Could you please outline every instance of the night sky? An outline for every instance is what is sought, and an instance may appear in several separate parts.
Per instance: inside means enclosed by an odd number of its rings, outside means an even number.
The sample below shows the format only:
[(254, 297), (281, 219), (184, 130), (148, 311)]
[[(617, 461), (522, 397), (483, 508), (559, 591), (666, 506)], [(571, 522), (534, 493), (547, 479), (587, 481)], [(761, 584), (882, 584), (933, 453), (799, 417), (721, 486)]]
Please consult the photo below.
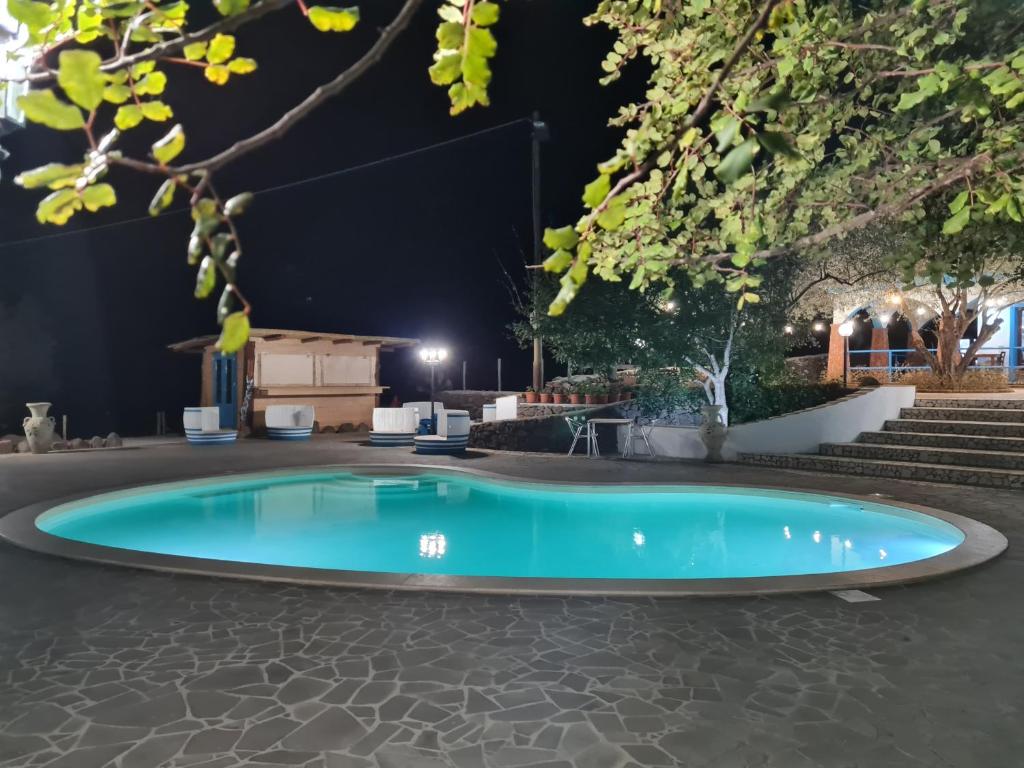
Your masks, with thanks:
[[(450, 118), (446, 93), (430, 83), (426, 72), (434, 46), (435, 3), (428, 3), (372, 72), (277, 141), (218, 174), (217, 189), (226, 196), (248, 189), (265, 190), (240, 220), (244, 251), (239, 283), (254, 306), (254, 326), (416, 337), (449, 345), (453, 362), (447, 373), (459, 384), (462, 359), (468, 360), (470, 388), (494, 388), (497, 357), (503, 358), (505, 388), (529, 383), (531, 357), (510, 340), (506, 327), (514, 318), (503, 272), (522, 279), (524, 259), (531, 258), (530, 114), (537, 109), (552, 131), (543, 151), (543, 224), (562, 225), (578, 218), (580, 189), (618, 142), (605, 121), (640, 81), (602, 88), (597, 82), (610, 34), (580, 22), (593, 3), (564, 0), (512, 0), (502, 5), (491, 107)], [(115, 430), (123, 434), (151, 433), (157, 410), (165, 410), (173, 427), (183, 405), (199, 402), (199, 358), (166, 351), (167, 343), (217, 331), (213, 298), (203, 303), (193, 299), (194, 268), (186, 265), (185, 246), (192, 222), (184, 212), (88, 232), (73, 231), (143, 217), (156, 183), (124, 169), (109, 174), (121, 202), (101, 215), (80, 213), (64, 228), (37, 226), (32, 213), (40, 194), (15, 188), (10, 180), (21, 170), (56, 160), (68, 162), (81, 158), (80, 136), (31, 127), (1, 140), (12, 156), (2, 167), (0, 191), (0, 433), (19, 431), (26, 400), (51, 400), (57, 416), (68, 414), (75, 437)], [(401, 3), (381, 0), (363, 5), (361, 26), (346, 35), (319, 34), (292, 8), (240, 29), (237, 54), (256, 57), (262, 68), (221, 88), (205, 82), (199, 69), (171, 68), (166, 98), (187, 130), (189, 144), (179, 161), (198, 160), (263, 127), (361, 54)], [(421, 373), (407, 350), (385, 358), (383, 378), (403, 395), (413, 395)], [(306, 184), (291, 183), (368, 163), (481, 131), (475, 138)], [(149, 123), (133, 132), (138, 155), (171, 125)], [(19, 244), (13, 241), (60, 233), (60, 237)]]

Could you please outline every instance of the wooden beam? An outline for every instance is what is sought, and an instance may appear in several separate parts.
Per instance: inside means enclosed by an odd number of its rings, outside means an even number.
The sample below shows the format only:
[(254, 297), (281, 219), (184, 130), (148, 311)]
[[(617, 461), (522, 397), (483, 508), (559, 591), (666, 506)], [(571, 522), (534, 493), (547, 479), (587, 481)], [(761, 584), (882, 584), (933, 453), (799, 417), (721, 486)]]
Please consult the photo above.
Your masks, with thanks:
[(349, 337), (350, 338), (342, 338), (333, 340), (332, 344), (336, 345), (352, 343), (353, 339)]
[(282, 339), (287, 337), (283, 334), (271, 334), (264, 336), (258, 337), (265, 341), (273, 341)]
[(322, 340), (324, 338), (321, 336), (312, 336), (308, 337), (301, 338), (301, 343), (305, 344), (307, 343), (311, 343)]
[(379, 341), (373, 340), (369, 340), (367, 341), (363, 341), (362, 344), (364, 346), (368, 346), (379, 345), (380, 343)]

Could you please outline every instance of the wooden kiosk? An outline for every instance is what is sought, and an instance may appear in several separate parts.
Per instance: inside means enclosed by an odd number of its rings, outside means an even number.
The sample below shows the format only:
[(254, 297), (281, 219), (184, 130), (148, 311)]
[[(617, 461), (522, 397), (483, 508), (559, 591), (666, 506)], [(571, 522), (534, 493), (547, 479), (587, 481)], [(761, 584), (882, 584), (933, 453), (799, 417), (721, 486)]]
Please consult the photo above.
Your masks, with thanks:
[(203, 336), (169, 345), (171, 351), (202, 354), (200, 405), (220, 407), (220, 425), (225, 428), (240, 427), (241, 412), (248, 396), (245, 422), (256, 432), (264, 432), (266, 406), (278, 404), (314, 405), (318, 427), (354, 428), (371, 424), (373, 411), (386, 387), (381, 386), (379, 378), (379, 357), (381, 353), (419, 344), (416, 339), (254, 328), (244, 348), (233, 355), (223, 355), (214, 347), (218, 336)]

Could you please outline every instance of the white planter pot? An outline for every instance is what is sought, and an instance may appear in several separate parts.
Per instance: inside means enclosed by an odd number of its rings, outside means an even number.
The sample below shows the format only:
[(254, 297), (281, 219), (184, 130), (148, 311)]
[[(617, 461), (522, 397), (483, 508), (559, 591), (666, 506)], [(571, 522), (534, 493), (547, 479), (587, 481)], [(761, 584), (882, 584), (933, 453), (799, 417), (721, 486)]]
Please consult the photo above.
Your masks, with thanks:
[(705, 462), (716, 463), (724, 461), (721, 452), (726, 439), (728, 429), (723, 422), (721, 413), (722, 405), (708, 405), (701, 408), (703, 420), (698, 432), (707, 452), (705, 458)]
[(26, 403), (32, 415), (23, 419), (23, 428), (30, 448), (33, 453), (40, 454), (48, 452), (53, 443), (55, 420), (53, 416), (46, 416), (51, 404), (46, 402)]

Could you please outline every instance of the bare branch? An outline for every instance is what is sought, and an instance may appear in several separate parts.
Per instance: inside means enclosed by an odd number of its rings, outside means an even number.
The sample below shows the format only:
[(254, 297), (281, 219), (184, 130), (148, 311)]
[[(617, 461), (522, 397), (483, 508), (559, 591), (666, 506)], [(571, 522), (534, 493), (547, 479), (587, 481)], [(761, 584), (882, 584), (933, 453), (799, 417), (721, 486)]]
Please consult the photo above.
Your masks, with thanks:
[[(166, 40), (129, 55), (119, 55), (101, 64), (100, 71), (111, 72), (144, 61), (155, 59), (175, 53), (183, 49), (186, 45), (211, 39), (217, 34), (233, 31), (248, 23), (292, 4), (296, 0), (262, 0), (243, 12), (229, 16), (199, 30)], [(42, 83), (52, 81), (57, 73), (51, 70), (29, 73), (22, 80), (32, 83)]]
[[(970, 176), (981, 167), (992, 162), (992, 157), (986, 152), (966, 160), (955, 169), (933, 181), (914, 189), (905, 197), (894, 202), (881, 205), (872, 210), (825, 228), (813, 234), (800, 237), (789, 244), (762, 250), (754, 253), (750, 259), (763, 259), (767, 260), (792, 255), (802, 250), (822, 244), (838, 236), (861, 229), (875, 222), (893, 217), (907, 210), (917, 203), (928, 198), (937, 193)], [(731, 259), (733, 254), (728, 251), (705, 256), (703, 260), (717, 266)], [(674, 264), (685, 266), (688, 262), (680, 260)]]
[(176, 167), (166, 167), (127, 158), (111, 158), (112, 162), (141, 171), (166, 175), (190, 174), (205, 171), (213, 171), (238, 158), (262, 146), (279, 138), (324, 102), (340, 93), (381, 59), (394, 40), (406, 27), (423, 0), (406, 0), (399, 13), (388, 26), (383, 29), (380, 36), (374, 44), (360, 59), (330, 82), (317, 88), (300, 103), (284, 114), (271, 126), (247, 138), (237, 142), (227, 149), (207, 159)]

